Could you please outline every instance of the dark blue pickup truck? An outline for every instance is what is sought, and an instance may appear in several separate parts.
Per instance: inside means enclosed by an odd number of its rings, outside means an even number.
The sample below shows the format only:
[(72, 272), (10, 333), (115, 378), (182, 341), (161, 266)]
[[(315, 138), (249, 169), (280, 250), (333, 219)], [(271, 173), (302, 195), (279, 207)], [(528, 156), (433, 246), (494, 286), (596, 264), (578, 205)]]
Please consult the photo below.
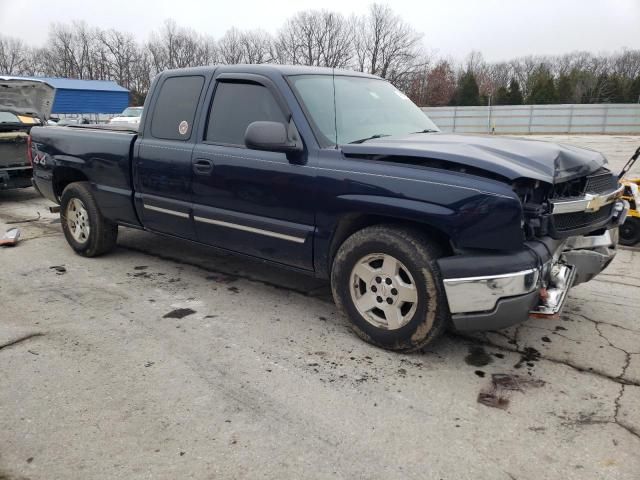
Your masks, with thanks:
[(60, 204), (63, 230), (71, 247), (80, 254), (94, 257), (114, 248), (119, 226), (143, 229), (231, 251), (331, 280), (334, 299), (361, 337), (378, 346), (405, 352), (423, 347), (450, 325), (459, 330), (499, 329), (526, 320), (530, 315), (557, 316), (572, 285), (589, 280), (607, 266), (615, 254), (618, 224), (627, 216), (620, 186), (599, 152), (541, 142), (484, 136), (444, 135), (406, 96), (384, 80), (366, 74), (309, 67), (238, 65), (165, 71), (155, 79), (145, 104), (139, 131), (101, 129), (93, 127), (38, 127), (31, 129), (35, 187), (46, 197)]

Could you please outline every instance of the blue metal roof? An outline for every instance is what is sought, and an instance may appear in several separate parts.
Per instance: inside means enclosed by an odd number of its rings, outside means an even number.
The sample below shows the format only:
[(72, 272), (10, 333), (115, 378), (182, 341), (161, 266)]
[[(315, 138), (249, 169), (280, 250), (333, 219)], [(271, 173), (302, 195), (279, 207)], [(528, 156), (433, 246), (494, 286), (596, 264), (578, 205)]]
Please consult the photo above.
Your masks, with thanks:
[(114, 114), (122, 112), (129, 104), (129, 94), (127, 90), (114, 92), (110, 91), (76, 90), (64, 89), (56, 89), (52, 112), (56, 114), (72, 114), (95, 113)]
[(122, 92), (128, 92), (128, 90), (113, 81), (91, 80), (84, 80), (63, 78), (47, 77), (19, 77), (23, 78), (43, 81), (57, 89), (78, 90), (103, 91)]
[(54, 87), (55, 95), (51, 114), (114, 114), (122, 112), (129, 104), (129, 91), (113, 81), (87, 80), (82, 80), (62, 78), (40, 77), (13, 77), (42, 81)]

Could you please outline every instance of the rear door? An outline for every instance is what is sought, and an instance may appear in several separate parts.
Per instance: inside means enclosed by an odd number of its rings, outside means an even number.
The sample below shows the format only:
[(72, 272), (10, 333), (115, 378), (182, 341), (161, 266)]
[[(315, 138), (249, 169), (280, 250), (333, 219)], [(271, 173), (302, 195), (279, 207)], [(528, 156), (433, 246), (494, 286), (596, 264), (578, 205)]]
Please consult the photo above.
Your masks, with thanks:
[(143, 225), (152, 230), (194, 240), (196, 236), (191, 215), (192, 195), (192, 174), (191, 161), (195, 140), (195, 126), (205, 89), (206, 78), (202, 75), (191, 75), (187, 76), (166, 76), (160, 79), (151, 102), (152, 111), (147, 112), (143, 135), (134, 145), (136, 192), (135, 196), (136, 206), (142, 217)]
[(193, 204), (196, 235), (201, 242), (304, 269), (312, 269), (312, 248), (314, 224), (313, 195), (313, 175), (304, 158), (291, 162), (284, 153), (252, 150), (245, 147), (244, 136), (247, 126), (254, 121), (275, 121), (287, 124), (291, 116), (285, 102), (269, 79), (258, 75), (224, 74), (217, 79), (202, 140), (197, 143), (193, 153)]

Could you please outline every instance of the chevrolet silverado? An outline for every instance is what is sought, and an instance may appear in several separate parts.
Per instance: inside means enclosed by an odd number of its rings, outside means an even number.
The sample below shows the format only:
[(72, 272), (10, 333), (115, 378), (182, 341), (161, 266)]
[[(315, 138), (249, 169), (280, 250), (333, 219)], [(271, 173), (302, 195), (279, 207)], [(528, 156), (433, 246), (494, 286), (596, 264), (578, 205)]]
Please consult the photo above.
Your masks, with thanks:
[(106, 253), (115, 246), (119, 226), (143, 229), (253, 257), (330, 280), (336, 304), (349, 318), (356, 333), (370, 343), (397, 351), (415, 351), (435, 339), (448, 325), (460, 330), (500, 329), (536, 316), (557, 316), (572, 286), (590, 280), (610, 263), (616, 251), (618, 226), (628, 212), (617, 177), (607, 169), (605, 158), (599, 152), (550, 143), (501, 137), (445, 134), (401, 92), (383, 79), (363, 73), (310, 67), (263, 65), (234, 65), (165, 71), (157, 76), (148, 95), (139, 127), (131, 131), (89, 127), (38, 127), (31, 130), (35, 185), (42, 195), (59, 204), (64, 235), (75, 252), (90, 257)]

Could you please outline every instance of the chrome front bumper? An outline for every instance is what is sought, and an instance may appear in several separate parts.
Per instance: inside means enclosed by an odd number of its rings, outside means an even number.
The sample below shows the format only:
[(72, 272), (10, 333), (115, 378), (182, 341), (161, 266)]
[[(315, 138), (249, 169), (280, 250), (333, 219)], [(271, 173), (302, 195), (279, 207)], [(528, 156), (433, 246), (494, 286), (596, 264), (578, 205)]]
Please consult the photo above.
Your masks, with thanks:
[(527, 270), (499, 275), (444, 279), (444, 285), (449, 305), (449, 309), (452, 314), (493, 310), (500, 299), (522, 295), (533, 291), (538, 288), (541, 271), (537, 267)]
[(524, 295), (545, 287), (550, 278), (552, 268), (556, 265), (570, 265), (576, 270), (571, 276), (573, 285), (588, 281), (605, 268), (616, 255), (617, 227), (597, 236), (569, 237), (552, 256), (542, 264), (529, 269), (506, 274), (457, 278), (445, 278), (443, 282), (449, 305), (449, 309), (452, 314), (475, 312), (484, 312), (493, 310), (501, 299)]
[(555, 249), (544, 258), (538, 258), (530, 267), (512, 272), (482, 276), (467, 276), (455, 278), (444, 278), (443, 283), (453, 321), (455, 327), (461, 330), (482, 330), (503, 328), (526, 320), (530, 315), (543, 316), (555, 315), (559, 313), (567, 297), (567, 292), (573, 286), (590, 280), (608, 266), (615, 256), (618, 237), (617, 227), (625, 219), (629, 206), (619, 201), (611, 228), (600, 235), (581, 236), (571, 237), (555, 245)]

